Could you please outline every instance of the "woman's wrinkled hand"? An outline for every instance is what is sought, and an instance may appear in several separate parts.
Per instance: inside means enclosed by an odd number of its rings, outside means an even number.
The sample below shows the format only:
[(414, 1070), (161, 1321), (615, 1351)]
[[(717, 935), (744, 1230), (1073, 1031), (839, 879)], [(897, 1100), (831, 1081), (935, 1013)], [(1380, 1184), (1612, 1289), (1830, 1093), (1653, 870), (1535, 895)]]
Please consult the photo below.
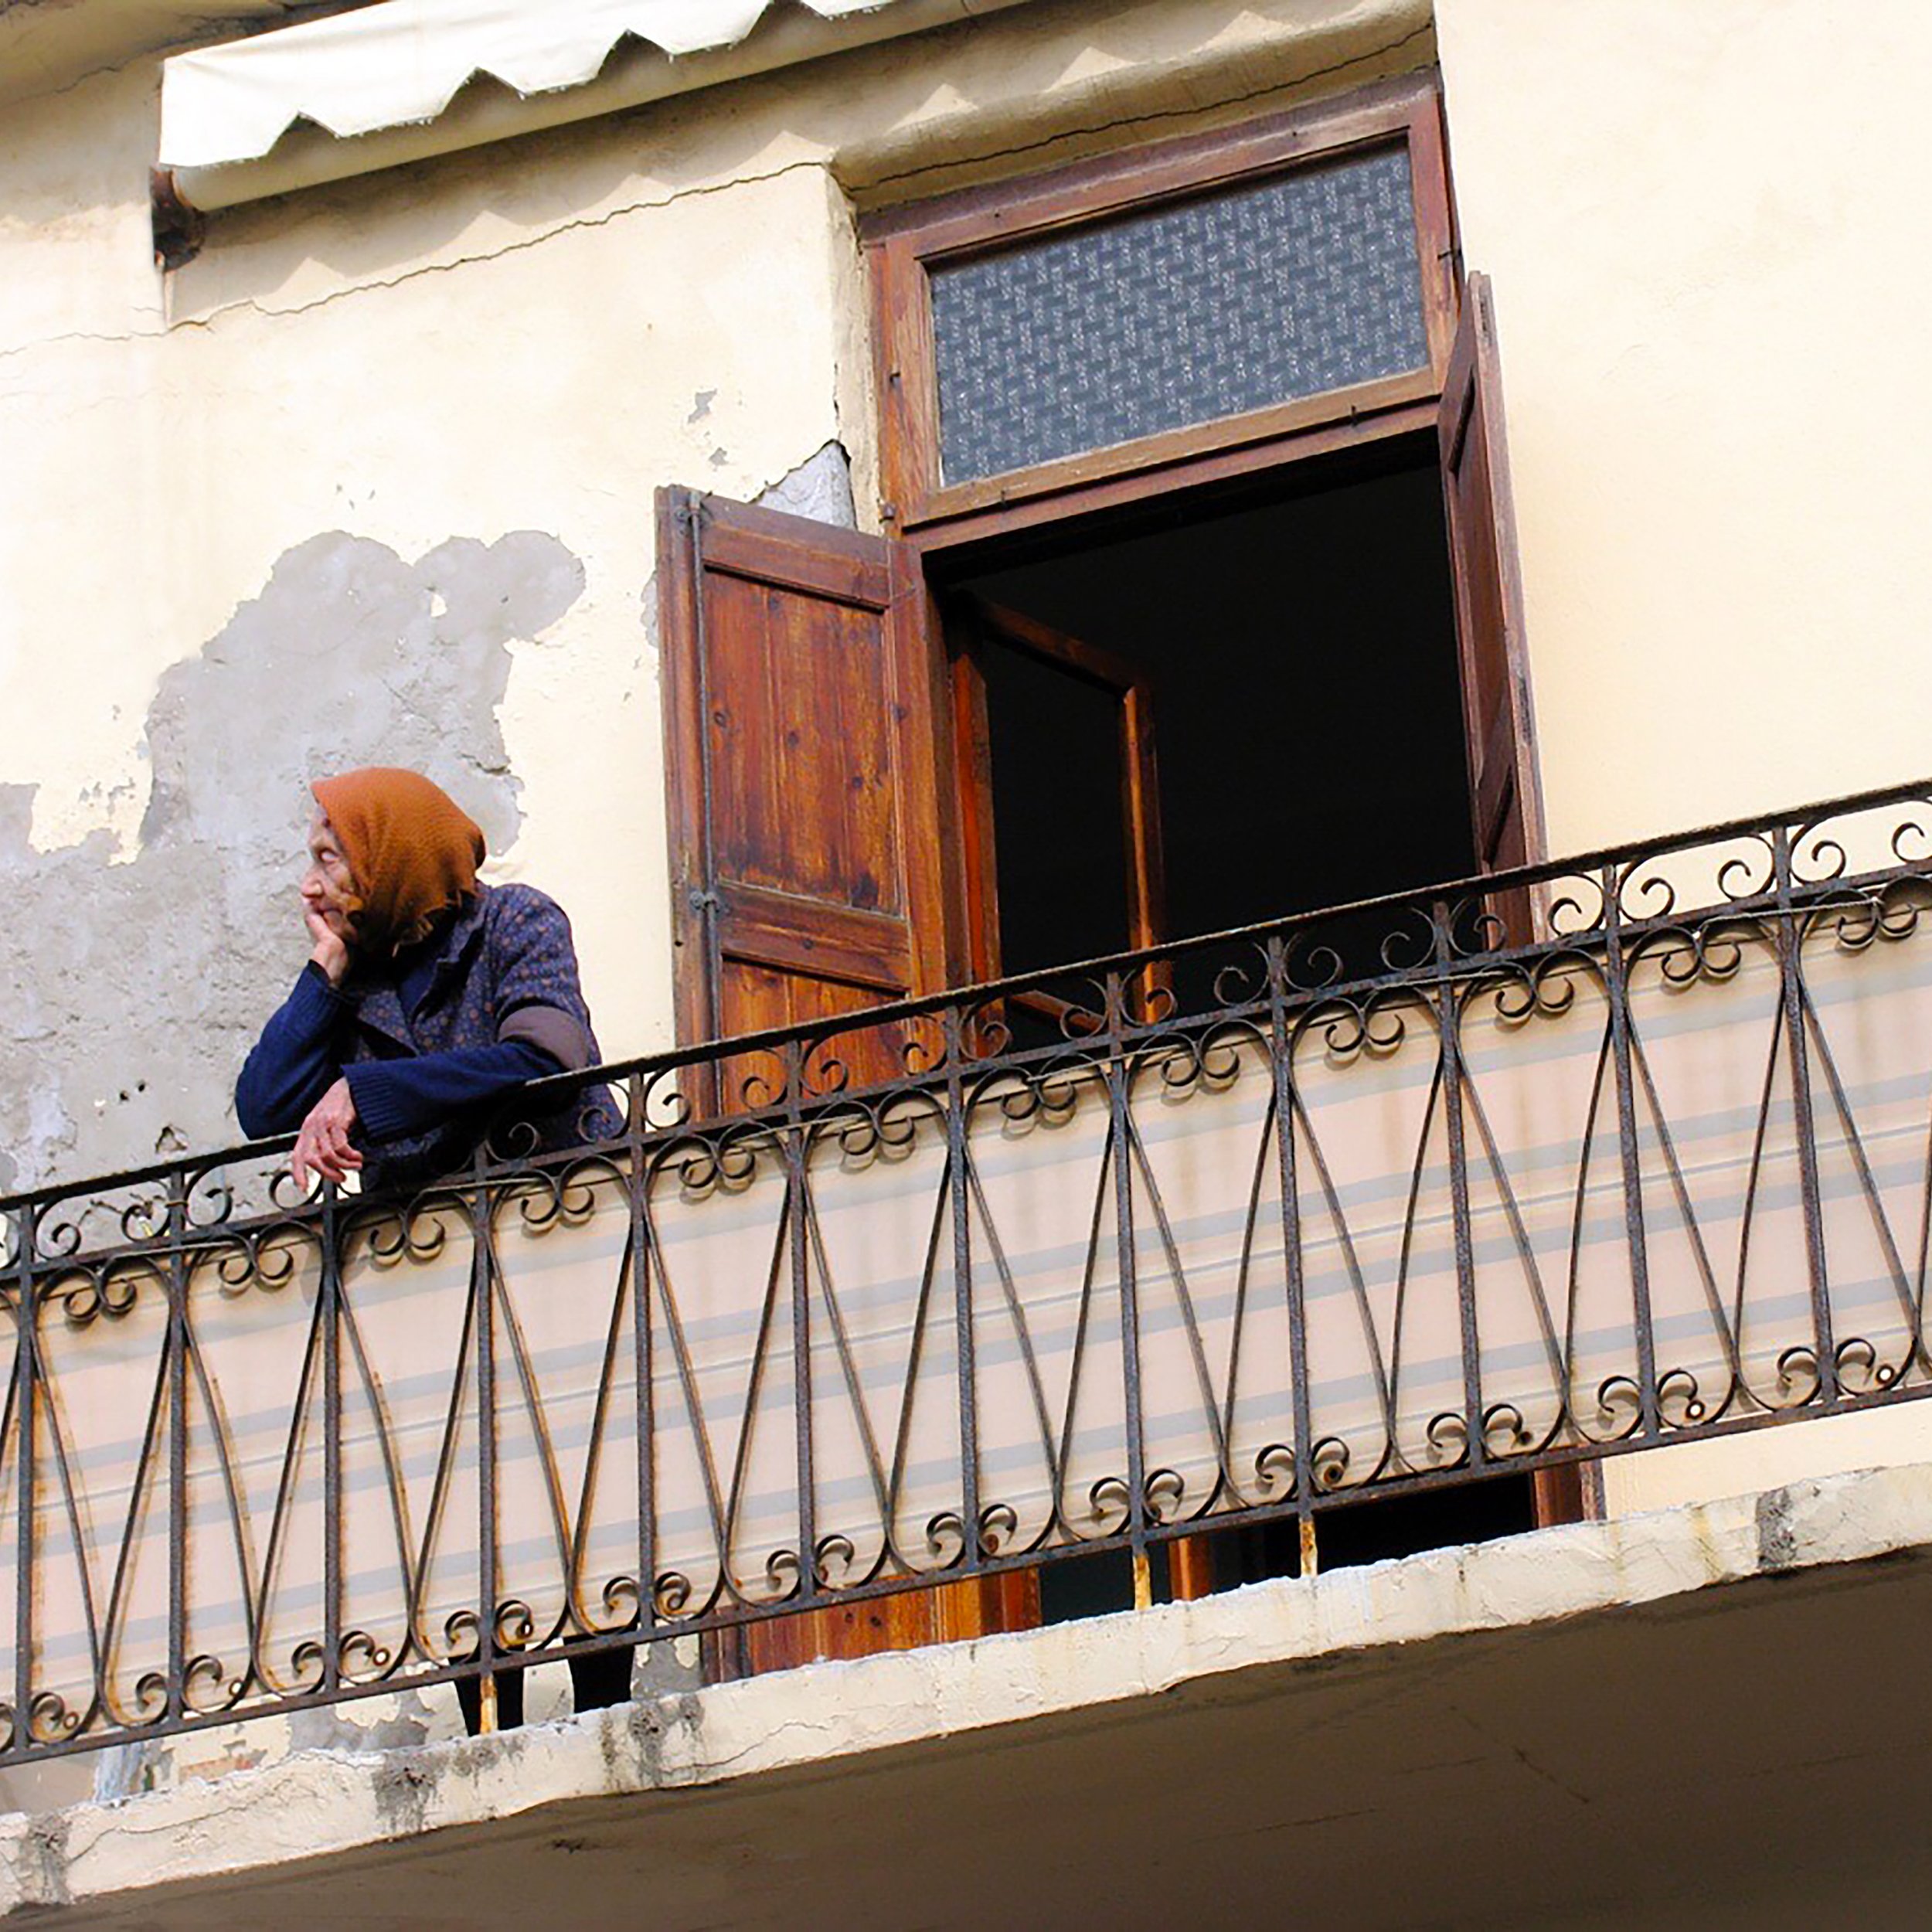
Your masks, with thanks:
[(349, 1136), (357, 1117), (353, 1097), (346, 1077), (338, 1078), (305, 1117), (291, 1154), (291, 1173), (298, 1188), (308, 1189), (311, 1172), (338, 1184), (363, 1165), (363, 1156), (351, 1145)]
[(306, 898), (304, 901), (304, 918), (313, 944), (310, 959), (321, 968), (332, 988), (340, 985), (348, 970), (351, 954), (346, 941), (328, 922), (321, 912)]

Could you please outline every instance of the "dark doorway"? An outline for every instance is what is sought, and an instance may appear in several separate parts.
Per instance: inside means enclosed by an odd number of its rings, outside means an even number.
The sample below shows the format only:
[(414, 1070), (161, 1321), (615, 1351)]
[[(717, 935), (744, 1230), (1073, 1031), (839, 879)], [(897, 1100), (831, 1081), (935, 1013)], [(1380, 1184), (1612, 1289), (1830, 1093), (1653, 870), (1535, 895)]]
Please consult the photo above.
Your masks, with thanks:
[[(1204, 505), (1175, 497), (1142, 505), (1131, 527), (1060, 527), (1029, 556), (986, 558), (946, 587), (949, 644), (971, 668), (958, 692), (983, 715), (966, 719), (969, 776), (995, 909), (975, 907), (985, 971), (1014, 974), (1373, 897), (1477, 873), (1454, 604), (1437, 451), (1430, 439), (1391, 444), (1342, 471), (1301, 464), (1265, 495)], [(1322, 1564), (1356, 1563), (1532, 1528), (1537, 1516), (1531, 1478), (1509, 1476), (1419, 1497), (1362, 1502), (1322, 1513), (1318, 1536)], [(1300, 1570), (1298, 1526), (1292, 1522), (1188, 1538), (1155, 1566), (1156, 1594), (1188, 1595)], [(1042, 1613), (1049, 1622), (1131, 1603), (1131, 1570), (1124, 1553), (1043, 1570)], [(1135, 752), (1118, 693), (1131, 681), (1148, 716), (1157, 782), (1138, 803), (1128, 774)], [(1135, 842), (1158, 849), (1158, 910), (1136, 886)], [(1185, 1013), (1213, 997), (1182, 964), (1173, 978)], [(1363, 923), (1361, 965), (1371, 970), (1383, 929)]]
[[(1169, 498), (1158, 524), (1070, 540), (1052, 553), (979, 571), (957, 587), (1098, 648), (1143, 674), (1151, 692), (1165, 855), (1165, 937), (1216, 930), (1473, 873), (1478, 868), (1470, 817), (1453, 600), (1437, 454), (1430, 444), (1400, 449), (1375, 471), (1236, 506), (1193, 511)], [(984, 668), (998, 895), (998, 970), (1012, 974), (1131, 945), (1124, 889), (1118, 766), (1105, 693), (1075, 685), (1020, 652), (993, 647), (976, 653)]]

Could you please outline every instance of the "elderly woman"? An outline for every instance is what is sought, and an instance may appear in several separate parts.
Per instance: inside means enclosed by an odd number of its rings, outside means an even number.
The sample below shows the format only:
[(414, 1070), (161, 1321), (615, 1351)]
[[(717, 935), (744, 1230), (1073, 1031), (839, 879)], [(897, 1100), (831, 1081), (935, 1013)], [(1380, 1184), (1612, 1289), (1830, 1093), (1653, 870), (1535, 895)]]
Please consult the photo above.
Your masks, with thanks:
[[(364, 1185), (406, 1182), (447, 1171), (470, 1155), (495, 1105), (526, 1080), (593, 1065), (599, 1057), (565, 914), (551, 899), (525, 885), (485, 886), (474, 876), (486, 849), (481, 830), (438, 786), (412, 771), (378, 767), (319, 781), (300, 899), (313, 951), (294, 988), (248, 1056), (236, 1086), (236, 1111), (251, 1137), (298, 1130), (291, 1166), (303, 1185), (312, 1172), (337, 1183), (359, 1171)], [(597, 1089), (534, 1125), (541, 1146), (554, 1148), (614, 1134), (621, 1123), (607, 1094)], [(628, 1695), (630, 1650), (622, 1648), (569, 1658), (579, 1710), (621, 1701)], [(522, 1721), (522, 1671), (509, 1668), (495, 1675), (499, 1721)], [(468, 1729), (478, 1729), (481, 1696), (476, 1680), (460, 1680), (456, 1688)]]
[[(299, 979), (248, 1056), (236, 1085), (236, 1113), (251, 1137), (298, 1131), (291, 1165), (300, 1184), (313, 1172), (338, 1183), (359, 1170), (365, 1187), (417, 1180), (460, 1165), (474, 1151), (492, 1105), (525, 1081), (594, 1064), (600, 1056), (581, 992), (567, 917), (552, 900), (528, 886), (485, 886), (475, 876), (485, 849), (481, 830), (443, 791), (420, 774), (373, 767), (318, 781), (301, 902), (313, 950)], [(536, 1124), (540, 1145), (553, 1148), (616, 1132), (619, 1121), (600, 1090)]]

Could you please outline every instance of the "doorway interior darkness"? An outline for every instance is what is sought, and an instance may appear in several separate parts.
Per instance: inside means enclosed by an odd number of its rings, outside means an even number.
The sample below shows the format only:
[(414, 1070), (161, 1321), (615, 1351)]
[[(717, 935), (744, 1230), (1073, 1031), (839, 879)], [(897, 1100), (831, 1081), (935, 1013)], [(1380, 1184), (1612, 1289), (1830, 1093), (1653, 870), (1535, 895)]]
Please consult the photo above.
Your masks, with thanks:
[[(1264, 499), (1190, 511), (1185, 498), (1158, 498), (1134, 527), (1087, 535), (1058, 526), (1052, 551), (974, 569), (953, 587), (1099, 648), (1146, 678), (1155, 745), (1165, 879), (1164, 937), (1206, 933), (1474, 873), (1479, 868), (1471, 836), (1455, 620), (1434, 438), (1384, 447), (1341, 475), (1297, 474)], [(993, 641), (980, 648), (990, 743), (1000, 970), (1013, 973), (1130, 946), (1115, 705), (1107, 693)]]
[[(1012, 612), (1090, 651), (1115, 681), (1131, 672), (1151, 718), (1164, 901), (1154, 920), (1162, 937), (1183, 937), (1473, 874), (1480, 869), (1471, 825), (1454, 599), (1435, 440), (1399, 438), (1337, 464), (1303, 464), (1276, 473), (1266, 494), (1204, 506), (1173, 495), (1141, 505), (1131, 526), (1059, 525), (1025, 557), (978, 552), (940, 583), (951, 644), (971, 654), (983, 689), (997, 903), (995, 971), (1014, 973), (1126, 949), (1137, 942), (1117, 692), (1002, 635), (985, 611)], [(1505, 1478), (1394, 1502), (1361, 1503), (1322, 1519), (1321, 1566), (1359, 1563), (1535, 1526), (1530, 1480)], [(1182, 1594), (1299, 1570), (1301, 1553), (1291, 1524), (1197, 1538), (1170, 1586)], [(1131, 1600), (1132, 1577), (1124, 1556), (1050, 1567), (1041, 1575), (1042, 1614), (1049, 1621), (1119, 1607)]]

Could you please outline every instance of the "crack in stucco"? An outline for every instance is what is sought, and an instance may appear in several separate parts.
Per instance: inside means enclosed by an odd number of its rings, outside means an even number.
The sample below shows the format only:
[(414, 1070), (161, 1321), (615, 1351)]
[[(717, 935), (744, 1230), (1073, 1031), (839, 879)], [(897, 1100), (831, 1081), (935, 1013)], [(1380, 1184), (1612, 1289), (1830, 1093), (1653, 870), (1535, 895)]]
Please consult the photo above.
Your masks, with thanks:
[(11, 109), (29, 106), (63, 97), (100, 78), (122, 73), (151, 58), (157, 49), (151, 46), (141, 49), (128, 57), (90, 69), (68, 81), (41, 91), (12, 97), (4, 104)]
[(215, 308), (206, 315), (182, 318), (170, 323), (170, 332), (211, 328), (227, 316), (250, 311), (268, 318), (306, 314), (358, 296), (393, 289), (421, 279), (528, 252), (560, 236), (601, 228), (628, 216), (660, 210), (695, 199), (726, 193), (742, 187), (764, 185), (801, 172), (827, 170), (830, 164), (821, 156), (785, 163), (771, 170), (738, 175), (631, 202), (597, 214), (571, 217), (530, 235), (509, 239), (490, 247), (461, 253), (445, 260), (421, 264), (390, 277), (362, 281), (326, 292), (310, 301), (284, 305), (266, 304), (252, 298)]
[(1478, 1721), (1464, 1706), (1451, 1705), (1452, 1711), (1468, 1727), (1492, 1748), (1512, 1756), (1529, 1775), (1563, 1795), (1580, 1807), (1588, 1808), (1593, 1801), (1588, 1794), (1579, 1790), (1533, 1759), (1528, 1751), (1512, 1739), (1501, 1736)]
[(167, 334), (165, 328), (108, 334), (94, 332), (73, 332), (41, 338), (0, 349), (0, 362), (45, 350), (77, 343), (108, 346), (122, 346), (137, 342), (162, 341)]
[(827, 171), (830, 162), (821, 156), (785, 163), (773, 170), (747, 174), (632, 201), (594, 215), (576, 216), (553, 223), (530, 235), (510, 238), (485, 248), (468, 250), (442, 260), (420, 264), (394, 276), (356, 282), (303, 301), (276, 305), (251, 298), (222, 304), (205, 314), (172, 318), (163, 328), (115, 334), (73, 331), (0, 349), (0, 362), (77, 342), (110, 346), (163, 340), (185, 332), (212, 330), (226, 318), (249, 312), (269, 320), (304, 315), (359, 296), (391, 290), (422, 279), (526, 253), (560, 236), (602, 228), (630, 216), (658, 211), (692, 199), (725, 193), (739, 188), (764, 185), (802, 171)]
[[(308, 314), (360, 295), (391, 290), (423, 278), (508, 257), (536, 248), (560, 236), (598, 229), (631, 216), (648, 213), (692, 200), (775, 182), (799, 172), (817, 171), (838, 178), (837, 155), (825, 154), (788, 162), (773, 169), (749, 172), (630, 201), (597, 214), (575, 216), (549, 225), (536, 233), (413, 267), (392, 277), (362, 281), (325, 292), (308, 301), (277, 305), (250, 298), (223, 304), (204, 314), (170, 319), (161, 329), (134, 331), (121, 335), (75, 332), (0, 349), (0, 362), (79, 341), (106, 345), (161, 340), (185, 330), (211, 330), (230, 317), (251, 313), (267, 319)], [(972, 156), (975, 166), (1018, 158), (1075, 141), (1124, 131), (1144, 130), (1199, 115), (1199, 103), (1175, 106), (1062, 128), (1034, 140), (1011, 143)], [(1216, 100), (1217, 110), (1253, 104), (1326, 79), (1338, 77), (1393, 56), (1434, 33), (1432, 19), (1375, 47), (1284, 80)], [(867, 183), (869, 189), (907, 184), (958, 167), (959, 158), (878, 175)]]

